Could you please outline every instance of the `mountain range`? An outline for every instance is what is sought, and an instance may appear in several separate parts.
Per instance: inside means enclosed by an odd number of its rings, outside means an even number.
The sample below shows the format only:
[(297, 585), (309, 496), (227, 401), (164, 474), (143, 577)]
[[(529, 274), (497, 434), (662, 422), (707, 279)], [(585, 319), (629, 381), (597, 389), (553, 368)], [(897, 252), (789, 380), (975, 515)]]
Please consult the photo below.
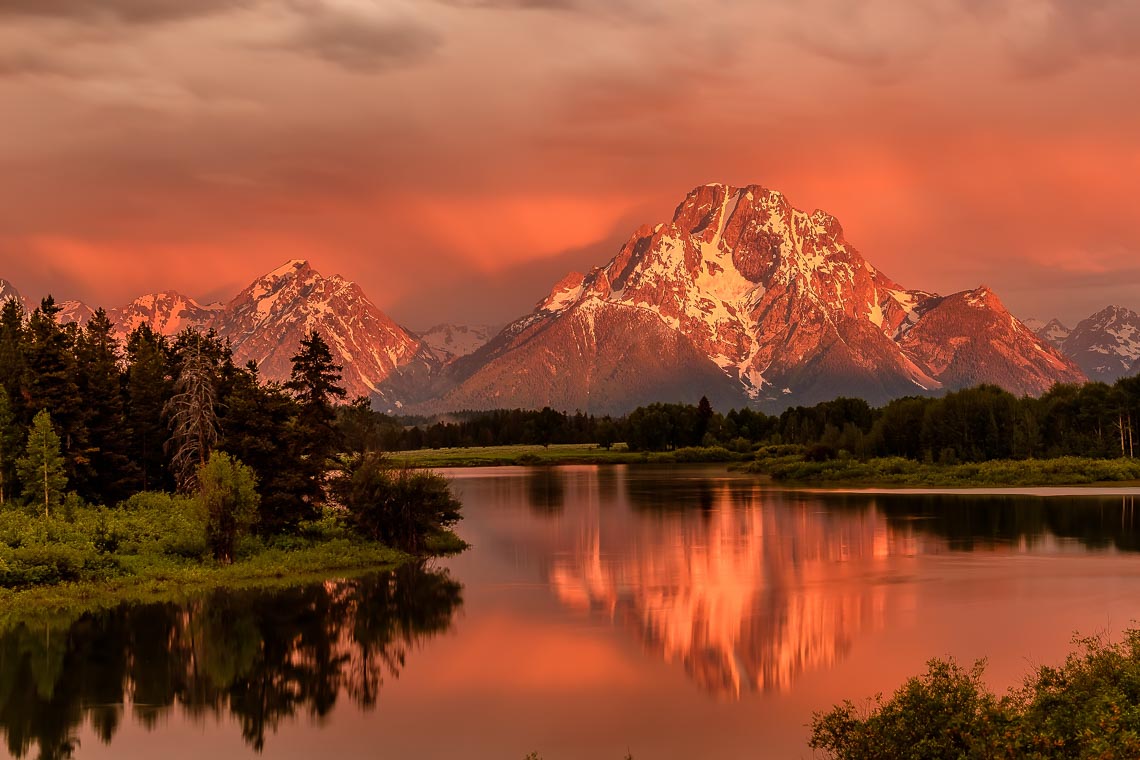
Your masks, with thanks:
[[(1055, 383), (1116, 378), (1140, 369), (1140, 315), (1112, 306), (1068, 330), (1057, 321), (1024, 323), (1012, 315), (988, 286), (946, 295), (902, 286), (871, 264), (847, 239), (837, 219), (822, 211), (804, 212), (793, 207), (781, 193), (758, 186), (709, 184), (690, 191), (668, 221), (638, 229), (607, 264), (563, 278), (530, 312), (501, 329), (442, 324), (419, 335), (397, 324), (372, 303), (358, 285), (337, 275), (323, 277), (306, 261), (294, 260), (258, 278), (228, 302), (204, 305), (174, 291), (149, 294), (108, 312), (120, 338), (143, 323), (168, 336), (188, 327), (214, 330), (232, 342), (236, 359), (258, 363), (263, 379), (285, 380), (300, 339), (311, 329), (322, 334), (342, 367), (349, 394), (371, 396), (377, 408), (420, 412), (542, 406), (599, 413), (622, 412), (653, 401), (693, 401), (705, 395), (721, 409), (746, 405), (773, 410), (847, 395), (878, 403), (903, 395), (931, 394), (982, 383), (996, 383), (1018, 394), (1039, 395)], [(84, 322), (93, 311), (79, 302), (66, 302), (60, 320)], [(21, 296), (11, 284), (0, 279), (0, 300)]]

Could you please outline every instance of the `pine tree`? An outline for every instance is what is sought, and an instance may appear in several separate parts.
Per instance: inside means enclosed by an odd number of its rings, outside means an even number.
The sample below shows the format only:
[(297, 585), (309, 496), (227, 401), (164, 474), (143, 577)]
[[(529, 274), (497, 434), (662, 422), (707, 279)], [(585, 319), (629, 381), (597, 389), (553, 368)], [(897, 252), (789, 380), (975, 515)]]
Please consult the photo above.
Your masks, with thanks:
[(250, 467), (257, 477), (260, 506), (259, 532), (270, 534), (287, 530), (300, 519), (312, 516), (312, 511), (303, 497), (307, 491), (306, 464), (301, 458), (301, 444), (296, 423), (299, 408), (293, 398), (278, 383), (260, 385), (256, 364), (252, 363), (235, 372), (228, 383), (228, 392), (223, 398), (221, 425), (223, 435), (218, 448), (227, 452)]
[(172, 435), (168, 443), (171, 448), (172, 467), (179, 490), (189, 493), (197, 487), (198, 472), (204, 467), (219, 437), (218, 417), (216, 408), (215, 369), (210, 357), (196, 345), (186, 353), (174, 387), (175, 395), (167, 402), (164, 411), (170, 422)]
[(26, 426), (30, 421), (30, 414), (25, 422), (22, 414), (24, 407), (24, 396), (23, 391), (27, 361), (26, 352), (25, 311), (17, 299), (12, 298), (5, 301), (0, 311), (0, 385), (7, 394), (14, 416)]
[(87, 425), (92, 471), (90, 480), (79, 493), (87, 498), (105, 503), (114, 503), (130, 494), (131, 484), (137, 480), (136, 466), (129, 456), (130, 444), (118, 342), (112, 334), (113, 326), (103, 309), (98, 309), (83, 329), (77, 347), (80, 392), (89, 404)]
[(53, 426), (50, 414), (45, 409), (37, 413), (29, 430), (25, 456), (16, 462), (18, 473), (23, 486), (23, 494), (29, 505), (38, 507), (42, 503), (45, 517), (50, 516), (51, 509), (60, 505), (67, 485), (67, 476), (65, 470), (65, 458), (61, 452), (61, 441)]
[(128, 337), (127, 352), (128, 359), (127, 378), (127, 425), (130, 438), (128, 454), (138, 468), (136, 486), (142, 490), (161, 490), (173, 486), (164, 445), (170, 434), (163, 420), (164, 405), (171, 395), (170, 371), (165, 338), (146, 325), (141, 325)]
[(76, 334), (74, 325), (64, 329), (56, 321), (60, 309), (49, 295), (33, 313), (27, 328), (27, 364), (24, 385), (28, 410), (51, 409), (54, 423), (59, 433), (69, 479), (85, 482), (89, 476), (89, 466), (86, 422), (87, 402), (79, 393), (74, 347)]
[(0, 505), (5, 504), (14, 497), (16, 481), (16, 464), (23, 436), (11, 407), (7, 392), (0, 386)]
[(302, 340), (299, 353), (292, 358), (293, 365), (290, 379), (285, 386), (292, 393), (299, 406), (295, 439), (300, 459), (305, 464), (303, 497), (311, 512), (315, 512), (317, 505), (323, 500), (325, 477), (330, 468), (330, 460), (337, 453), (340, 444), (339, 433), (335, 425), (336, 417), (334, 402), (345, 398), (347, 392), (339, 385), (342, 368), (334, 363), (329, 346), (315, 330)]

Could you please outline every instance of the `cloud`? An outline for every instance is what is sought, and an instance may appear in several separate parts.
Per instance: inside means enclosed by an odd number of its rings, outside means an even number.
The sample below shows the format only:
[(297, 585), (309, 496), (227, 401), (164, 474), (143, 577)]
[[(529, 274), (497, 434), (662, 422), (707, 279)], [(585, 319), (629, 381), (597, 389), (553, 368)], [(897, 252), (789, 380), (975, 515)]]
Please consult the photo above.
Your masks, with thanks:
[(205, 16), (250, 7), (256, 4), (257, 0), (0, 0), (0, 17), (9, 16), (34, 17), (65, 20), (84, 23), (115, 22), (142, 24), (172, 21)]
[(298, 27), (281, 43), (281, 47), (300, 53), (315, 56), (353, 71), (371, 73), (416, 64), (428, 58), (442, 45), (442, 37), (432, 28), (397, 8), (356, 3), (343, 0), (293, 0), (292, 5), (299, 19)]
[(1071, 69), (1090, 59), (1107, 57), (1130, 58), (1140, 56), (1140, 48), (1135, 43), (1140, 30), (1140, 5), (1132, 0), (1005, 0), (1004, 7), (1008, 40), (1014, 60), (1021, 72), (1030, 75), (1051, 75)]

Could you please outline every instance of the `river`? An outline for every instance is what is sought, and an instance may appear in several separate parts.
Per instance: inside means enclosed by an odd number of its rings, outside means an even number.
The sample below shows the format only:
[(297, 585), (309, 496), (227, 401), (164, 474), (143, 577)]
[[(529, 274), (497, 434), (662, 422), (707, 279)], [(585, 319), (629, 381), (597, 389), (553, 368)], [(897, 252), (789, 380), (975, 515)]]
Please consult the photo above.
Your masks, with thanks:
[(777, 490), (717, 466), (644, 466), (467, 469), (447, 471), (465, 505), (459, 532), (473, 547), (458, 557), (358, 579), (270, 591), (217, 592), (181, 603), (120, 608), (59, 625), (33, 623), (8, 628), (0, 636), (0, 748), (15, 756), (102, 758), (355, 757), (521, 759), (534, 750), (546, 760), (565, 758), (808, 758), (809, 717), (839, 701), (890, 692), (934, 655), (988, 660), (987, 680), (1000, 690), (1018, 682), (1033, 666), (1061, 661), (1075, 633), (1120, 635), (1140, 614), (1140, 536), (1134, 508), (1139, 489), (1022, 489), (1004, 493)]

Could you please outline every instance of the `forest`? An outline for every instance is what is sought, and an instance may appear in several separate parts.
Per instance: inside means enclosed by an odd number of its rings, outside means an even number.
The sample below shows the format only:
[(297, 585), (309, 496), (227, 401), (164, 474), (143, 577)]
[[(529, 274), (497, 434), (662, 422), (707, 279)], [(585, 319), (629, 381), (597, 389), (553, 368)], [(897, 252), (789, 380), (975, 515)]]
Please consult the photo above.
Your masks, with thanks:
[[(106, 313), (99, 309), (84, 326), (57, 323), (58, 307), (49, 296), (30, 315), (12, 298), (0, 309), (0, 588), (19, 588), (80, 580), (103, 581), (162, 567), (160, 574), (208, 561), (226, 566), (264, 550), (323, 550), (339, 564), (396, 558), (398, 554), (379, 551), (381, 545), (416, 554), (459, 545), (447, 528), (459, 519), (460, 506), (443, 479), (432, 473), (397, 470), (372, 451), (357, 447), (338, 422), (337, 408), (346, 396), (327, 344), (314, 332), (301, 341), (287, 383), (262, 382), (255, 365), (236, 366), (230, 346), (215, 334), (187, 330), (169, 339), (142, 325), (120, 346)], [(301, 565), (319, 563), (320, 556), (289, 558)]]
[(460, 412), (434, 422), (420, 418), (399, 419), (367, 411), (363, 406), (340, 412), (357, 441), (388, 450), (528, 444), (592, 444), (606, 448), (623, 441), (634, 451), (666, 451), (689, 447), (719, 447), (746, 453), (759, 447), (798, 446), (813, 459), (833, 459), (844, 453), (854, 458), (898, 457), (917, 462), (948, 464), (1071, 457), (1102, 459), (1133, 458), (1140, 443), (1133, 427), (1140, 418), (1140, 377), (1129, 377), (1110, 385), (1094, 382), (1078, 385), (1057, 385), (1041, 397), (1019, 397), (996, 386), (983, 385), (938, 396), (911, 396), (874, 408), (861, 399), (839, 398), (810, 407), (793, 407), (775, 416), (744, 408), (719, 413), (703, 398), (696, 404), (651, 404), (617, 418), (554, 411), (504, 410), (489, 412)]

